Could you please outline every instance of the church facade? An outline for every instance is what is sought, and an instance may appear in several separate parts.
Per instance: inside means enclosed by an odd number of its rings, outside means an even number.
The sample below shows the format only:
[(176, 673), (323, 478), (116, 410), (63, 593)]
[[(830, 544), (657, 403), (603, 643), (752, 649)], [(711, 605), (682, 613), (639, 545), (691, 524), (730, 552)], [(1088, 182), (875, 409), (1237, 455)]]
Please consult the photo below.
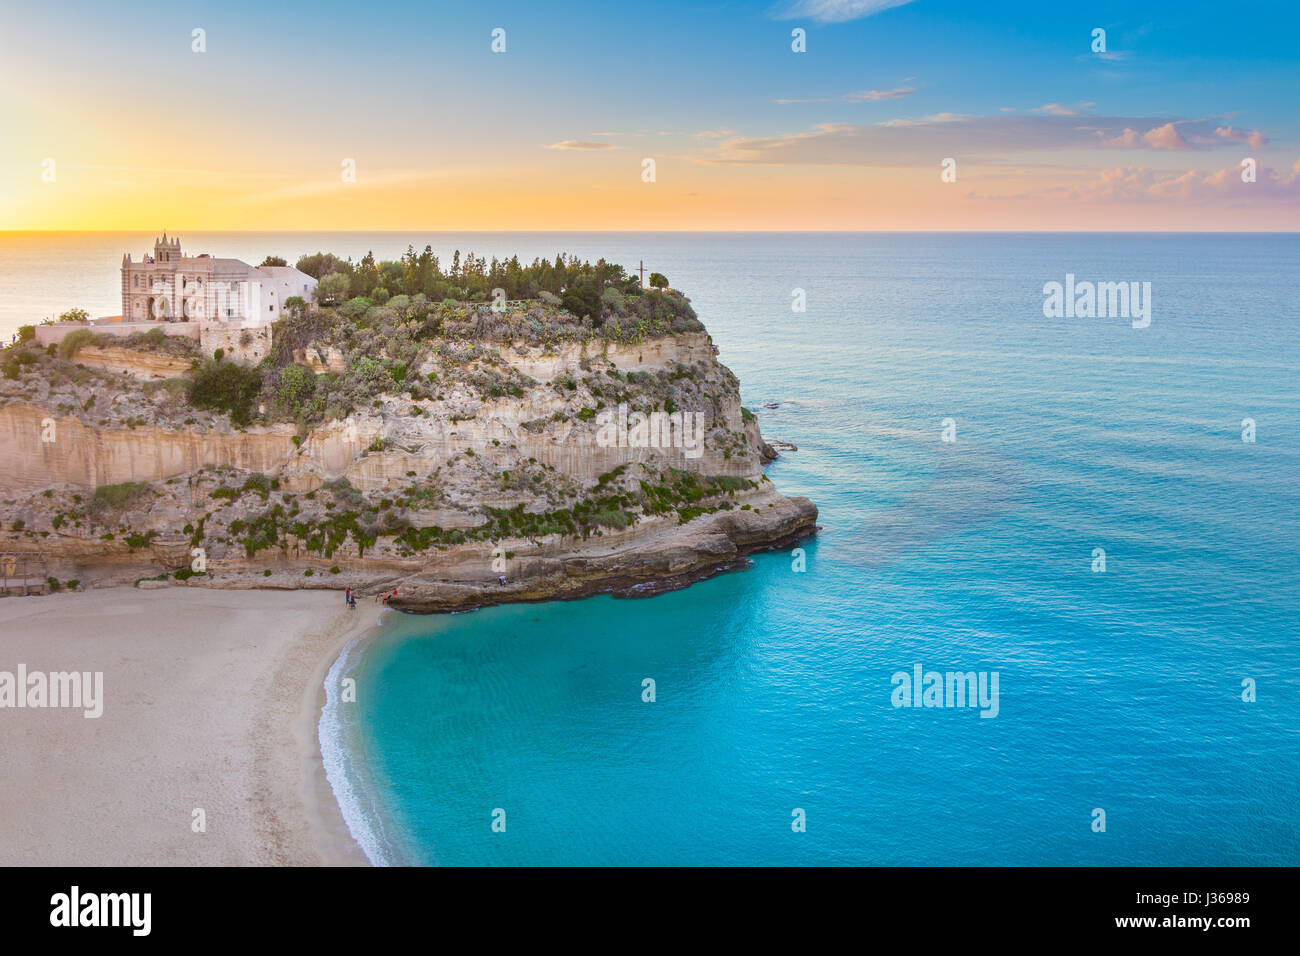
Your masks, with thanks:
[(153, 321), (223, 323), (245, 327), (267, 325), (281, 317), (285, 301), (296, 296), (310, 302), (318, 280), (292, 267), (268, 266), (254, 267), (240, 260), (206, 255), (186, 256), (178, 239), (164, 236), (156, 241), (152, 255), (146, 254), (140, 262), (133, 261), (129, 253), (124, 255), (121, 271), (122, 323)]

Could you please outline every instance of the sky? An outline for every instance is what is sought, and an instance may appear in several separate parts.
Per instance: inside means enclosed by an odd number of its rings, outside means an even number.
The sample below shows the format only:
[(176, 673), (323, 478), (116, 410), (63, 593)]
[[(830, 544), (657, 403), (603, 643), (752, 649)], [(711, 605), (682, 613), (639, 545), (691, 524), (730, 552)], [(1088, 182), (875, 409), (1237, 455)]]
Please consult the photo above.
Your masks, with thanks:
[(1294, 2), (961, 2), (957, 0), (783, 0), (773, 3), (250, 3), (56, 2), (0, 9), (0, 230), (1051, 230), (1300, 230), (1300, 10)]

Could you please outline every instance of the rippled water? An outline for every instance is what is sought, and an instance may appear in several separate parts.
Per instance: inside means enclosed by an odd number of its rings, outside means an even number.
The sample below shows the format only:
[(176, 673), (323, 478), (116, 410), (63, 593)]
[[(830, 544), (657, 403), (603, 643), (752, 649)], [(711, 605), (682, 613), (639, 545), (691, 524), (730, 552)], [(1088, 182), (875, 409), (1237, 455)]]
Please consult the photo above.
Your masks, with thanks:
[[(643, 256), (690, 293), (767, 434), (800, 445), (768, 471), (779, 488), (815, 499), (824, 528), (799, 575), (787, 554), (759, 556), (753, 568), (646, 601), (592, 600), (396, 621), (353, 662), (362, 693), (353, 752), (394, 833), (385, 851), (390, 861), (447, 863), (914, 864), (1295, 864), (1300, 862), (1300, 560), (1297, 309), (1300, 242), (1293, 236), (605, 237), (612, 254)], [(1153, 322), (1143, 330), (1122, 319), (1044, 319), (1042, 285), (1070, 272), (1082, 279), (1152, 282)], [(892, 674), (925, 669), (999, 672), (999, 712), (892, 707)], [(808, 312), (791, 312), (792, 289), (806, 290)], [(641, 702), (643, 678), (656, 680), (657, 702)], [(806, 811), (807, 833), (791, 832), (793, 809)], [(942, 419), (954, 419), (957, 442), (941, 442)], [(1257, 442), (1242, 442), (1242, 419), (1256, 421)], [(1256, 681), (1258, 701), (1241, 700), (1245, 678)], [(1106, 833), (1092, 832), (1096, 808), (1106, 810)], [(1094, 573), (1094, 548), (1106, 550), (1106, 572)], [(491, 830), (496, 809), (506, 811), (506, 833)]]

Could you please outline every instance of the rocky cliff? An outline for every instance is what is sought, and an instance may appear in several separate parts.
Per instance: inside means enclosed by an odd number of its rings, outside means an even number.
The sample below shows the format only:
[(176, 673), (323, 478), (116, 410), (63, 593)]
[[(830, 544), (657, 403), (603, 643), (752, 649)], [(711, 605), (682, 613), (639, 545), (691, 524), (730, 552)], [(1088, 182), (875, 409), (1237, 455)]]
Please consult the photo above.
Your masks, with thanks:
[[(773, 454), (706, 332), (686, 331), (622, 340), (538, 341), (537, 335), (468, 342), (447, 335), (421, 343), (399, 358), (386, 352), (374, 358), (332, 333), (285, 344), (278, 367), (269, 357), (250, 421), (204, 404), (194, 378), (183, 377), (180, 360), (122, 349), (93, 349), (80, 360), (16, 353), (7, 357), (0, 399), (0, 550), (40, 564), (53, 582), (92, 586), (147, 578), (155, 586), (354, 588), (362, 593), (399, 592), (394, 605), (415, 610), (452, 610), (499, 602), (581, 596), (598, 591), (651, 594), (736, 565), (755, 550), (787, 546), (814, 531), (818, 511), (807, 499), (780, 496), (761, 471)], [(275, 422), (276, 412), (304, 381), (307, 395), (327, 395), (336, 413), (347, 398), (346, 413)], [(210, 374), (258, 377), (218, 366)], [(139, 380), (172, 372), (166, 381)]]

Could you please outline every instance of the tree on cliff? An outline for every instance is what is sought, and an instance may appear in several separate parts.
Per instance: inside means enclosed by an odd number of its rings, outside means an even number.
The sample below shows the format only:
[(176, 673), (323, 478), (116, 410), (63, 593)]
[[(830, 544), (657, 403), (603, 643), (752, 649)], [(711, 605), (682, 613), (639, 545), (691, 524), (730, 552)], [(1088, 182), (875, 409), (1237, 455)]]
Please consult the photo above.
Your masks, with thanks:
[(662, 274), (654, 271), (649, 278), (649, 285), (654, 288), (669, 288), (669, 280)]
[(334, 305), (350, 298), (352, 283), (351, 278), (346, 273), (329, 273), (320, 280), (314, 293), (317, 302), (322, 305)]
[(572, 283), (565, 291), (561, 301), (563, 308), (579, 318), (590, 316), (593, 322), (599, 326), (602, 314), (601, 290), (593, 276), (584, 275)]
[(282, 267), (287, 266), (287, 262), (283, 257), (271, 256), (268, 255), (260, 265), (260, 267)]
[(307, 310), (307, 302), (302, 296), (292, 296), (284, 299), (283, 306), (289, 315), (296, 318), (302, 316)]
[(59, 315), (58, 321), (63, 322), (86, 322), (89, 318), (88, 312), (80, 308), (72, 308)]
[(332, 273), (350, 273), (354, 270), (352, 263), (329, 253), (318, 252), (317, 254), (301, 256), (296, 266), (298, 270), (319, 280)]

